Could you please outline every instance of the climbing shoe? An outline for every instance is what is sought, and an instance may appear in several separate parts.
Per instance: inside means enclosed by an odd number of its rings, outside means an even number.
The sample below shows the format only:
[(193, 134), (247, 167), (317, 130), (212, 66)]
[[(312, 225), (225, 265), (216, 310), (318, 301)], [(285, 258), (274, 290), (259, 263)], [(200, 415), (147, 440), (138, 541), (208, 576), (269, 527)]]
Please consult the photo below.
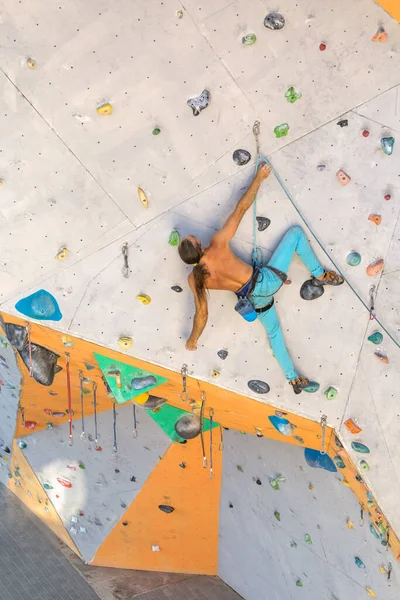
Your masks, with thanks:
[(315, 284), (318, 285), (327, 285), (338, 286), (343, 284), (344, 282), (344, 278), (342, 277), (334, 271), (324, 271), (323, 278), (324, 279), (318, 279), (314, 278)]
[(301, 377), (299, 377), (289, 382), (292, 387), (295, 394), (299, 394), (303, 391), (302, 390), (306, 388), (310, 385), (310, 381), (308, 379)]

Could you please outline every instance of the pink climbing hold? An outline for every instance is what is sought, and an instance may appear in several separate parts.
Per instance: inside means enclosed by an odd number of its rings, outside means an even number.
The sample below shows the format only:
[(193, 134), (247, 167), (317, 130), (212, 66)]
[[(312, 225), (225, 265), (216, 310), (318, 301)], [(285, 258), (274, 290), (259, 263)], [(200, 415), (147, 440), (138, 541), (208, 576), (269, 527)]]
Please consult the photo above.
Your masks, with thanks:
[(25, 427), (31, 430), (34, 430), (36, 427), (37, 423), (33, 421), (28, 421), (30, 420), (26, 421), (25, 420), (24, 425)]
[(384, 259), (380, 259), (372, 263), (366, 268), (366, 272), (368, 276), (375, 276), (379, 274), (382, 270), (384, 266)]
[(369, 137), (370, 133), (370, 131), (366, 129), (365, 128), (362, 132), (363, 137), (365, 137), (365, 138)]
[(44, 409), (44, 411), (47, 415), (51, 415), (52, 413), (53, 412), (49, 409), (48, 408)]
[(384, 196), (384, 200), (387, 201), (391, 200), (391, 194), (387, 193), (389, 194), (385, 194)]

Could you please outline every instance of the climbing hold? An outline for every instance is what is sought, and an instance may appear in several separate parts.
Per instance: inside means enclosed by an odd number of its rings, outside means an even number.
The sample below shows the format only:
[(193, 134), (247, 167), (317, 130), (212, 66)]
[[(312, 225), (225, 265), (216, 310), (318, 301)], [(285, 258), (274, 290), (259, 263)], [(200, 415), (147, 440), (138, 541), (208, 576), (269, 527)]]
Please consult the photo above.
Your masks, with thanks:
[(299, 587), (303, 587), (303, 583), (301, 579), (298, 579), (296, 582), (296, 586)]
[(184, 15), (183, 10), (179, 9), (181, 10), (177, 10), (176, 12), (176, 16), (180, 19), (183, 18)]
[(161, 511), (167, 513), (167, 514), (171, 514), (175, 510), (172, 506), (160, 504), (158, 507)]
[(344, 171), (341, 168), (336, 174), (338, 180), (342, 186), (344, 186), (348, 184), (351, 180), (350, 176)]
[(25, 449), (27, 446), (26, 442), (24, 440), (20, 440), (19, 442), (18, 440), (18, 445), (20, 449)]
[(151, 303), (151, 297), (145, 294), (140, 294), (136, 296), (136, 300), (139, 300), (142, 304), (147, 305)]
[(357, 474), (355, 477), (356, 481), (360, 482), (358, 483), (363, 483), (363, 480), (361, 476)]
[(246, 46), (249, 46), (254, 44), (255, 43), (257, 39), (256, 34), (252, 33), (249, 33), (242, 37), (242, 44)]
[(334, 460), (334, 462), (337, 467), (342, 469), (346, 467), (346, 466), (342, 458), (338, 455), (336, 455), (333, 460)]
[(377, 358), (379, 360), (385, 364), (389, 364), (389, 360), (387, 356), (384, 352), (378, 351), (377, 350), (374, 354)]
[(313, 484), (310, 482), (308, 488), (309, 486), (309, 489), (311, 492), (314, 488)]
[(263, 432), (262, 428), (258, 427), (255, 426), (255, 430), (257, 437), (262, 438), (263, 436)]
[(384, 200), (387, 201), (391, 200), (391, 194), (387, 193), (389, 194), (385, 194), (384, 196)]
[(351, 417), (349, 419), (344, 422), (346, 423), (344, 423), (346, 427), (351, 434), (357, 434), (361, 432), (362, 430)]
[(383, 137), (381, 140), (381, 146), (384, 153), (389, 156), (392, 155), (394, 148), (395, 141), (394, 137), (390, 136), (388, 137)]
[(198, 96), (190, 99), (187, 101), (187, 105), (191, 107), (193, 112), (193, 116), (198, 116), (202, 110), (206, 109), (209, 105), (211, 100), (211, 96), (210, 92), (205, 88), (202, 93)]
[(367, 594), (372, 597), (374, 598), (378, 598), (377, 597), (376, 593), (372, 590), (373, 589), (367, 586), (366, 589)]
[(266, 16), (264, 20), (264, 26), (270, 29), (275, 30), (279, 30), (283, 28), (285, 24), (285, 19), (282, 14), (281, 14), (277, 12), (271, 12), (266, 15)]
[(242, 466), (241, 465), (237, 465), (237, 469), (238, 471), (243, 473), (244, 471)]
[(224, 349), (222, 349), (217, 352), (218, 357), (224, 360), (226, 359), (228, 355), (228, 351)]
[(126, 350), (130, 348), (133, 344), (133, 339), (130, 337), (124, 336), (122, 336), (118, 338), (118, 345), (121, 349)]
[(32, 430), (34, 430), (36, 427), (37, 423), (33, 421), (29, 420), (28, 421), (24, 421), (24, 426), (29, 429)]
[[(27, 331), (25, 326), (18, 325), (11, 323), (5, 323), (5, 332), (8, 339), (11, 345), (15, 347), (18, 351), (22, 350), (26, 344), (27, 340)], [(1, 346), (6, 348), (9, 345), (5, 346), (3, 345), (7, 342), (3, 341)]]
[(326, 164), (321, 163), (319, 164), (318, 164), (316, 168), (317, 168), (318, 172), (319, 170), (320, 172), (325, 170), (326, 168)]
[(365, 138), (369, 137), (370, 133), (370, 131), (366, 129), (365, 128), (362, 132), (363, 137), (365, 137)]
[(376, 523), (378, 531), (379, 531), (380, 535), (385, 536), (387, 535), (387, 528), (383, 522), (381, 521), (380, 521)]
[(55, 488), (49, 483), (45, 482), (43, 484), (43, 488), (47, 490), (51, 490)]
[(294, 541), (293, 540), (290, 544), (290, 547), (293, 548), (297, 548), (297, 543)]
[(379, 42), (381, 43), (387, 41), (388, 37), (388, 35), (385, 31), (383, 27), (379, 27), (377, 31), (371, 39), (371, 41), (375, 42)]
[(279, 521), (281, 521), (281, 517), (279, 512), (277, 511), (275, 511), (274, 514), (275, 518)]
[(370, 468), (367, 462), (368, 461), (362, 460), (359, 463), (360, 468), (365, 472), (369, 471)]
[(255, 481), (257, 485), (261, 486), (262, 484), (261, 480), (258, 478), (254, 479), (254, 481)]
[[(147, 397), (143, 403), (143, 408), (147, 410), (150, 410), (154, 411), (161, 408), (167, 401), (165, 398), (161, 398), (153, 395), (149, 395), (147, 392), (144, 395)], [(138, 398), (141, 398), (141, 395), (134, 400), (138, 401)]]
[(370, 452), (369, 448), (365, 445), (359, 442), (351, 442), (351, 446), (353, 450), (359, 453), (365, 454), (369, 454)]
[(231, 502), (229, 502), (228, 506), (230, 507), (228, 508), (233, 508), (233, 503)]
[(15, 307), (17, 311), (28, 317), (40, 320), (48, 320), (59, 321), (62, 317), (57, 301), (50, 293), (42, 289), (33, 294), (18, 301)]
[(289, 125), (286, 123), (284, 123), (279, 125), (274, 128), (274, 132), (276, 136), (276, 138), (280, 138), (285, 136), (287, 135), (289, 130)]
[(300, 295), (302, 299), (309, 301), (316, 299), (320, 297), (324, 294), (324, 287), (319, 284), (316, 279), (312, 278), (313, 279), (306, 280), (302, 285), (300, 291)]
[(37, 65), (37, 63), (33, 58), (29, 57), (26, 62), (27, 66), (31, 69), (35, 69)]
[(354, 529), (355, 527), (353, 523), (350, 519), (347, 519), (346, 524), (348, 529)]
[(242, 149), (238, 149), (234, 151), (232, 156), (233, 160), (238, 166), (242, 166), (247, 164), (251, 159), (251, 153), (246, 150)]
[(269, 226), (271, 222), (271, 221), (269, 218), (257, 216), (256, 219), (258, 227), (258, 231), (262, 231), (266, 230)]
[(381, 223), (381, 221), (382, 219), (380, 215), (372, 214), (371, 213), (368, 217), (368, 220), (375, 223), (378, 227)]
[(287, 91), (285, 93), (285, 97), (289, 103), (293, 103), (295, 102), (302, 97), (302, 93), (300, 92), (296, 92), (295, 88), (293, 87), (289, 87)]
[(327, 399), (329, 400), (333, 400), (336, 398), (338, 391), (337, 389), (332, 386), (329, 386), (325, 391), (324, 393)]
[(319, 48), (320, 51), (325, 51), (327, 47), (328, 46), (324, 43), (320, 43)]
[(293, 436), (293, 440), (294, 439), (300, 443), (300, 444), (304, 444), (304, 442), (303, 438), (302, 438), (298, 436)]
[(349, 126), (348, 125), (348, 119), (343, 119), (339, 121), (338, 120), (337, 125), (341, 127), (341, 128)]
[(178, 285), (175, 285), (171, 287), (171, 290), (176, 291), (174, 292), (181, 293), (183, 291), (182, 287)]
[(138, 187), (138, 196), (140, 201), (145, 208), (148, 208), (149, 204), (148, 199), (144, 191), (141, 187)]
[(370, 264), (366, 269), (366, 272), (368, 276), (375, 276), (379, 274), (382, 270), (384, 266), (384, 259), (379, 259)]
[(383, 334), (379, 332), (374, 332), (367, 338), (368, 340), (369, 341), (376, 345), (380, 344), (383, 340)]
[(361, 559), (357, 556), (354, 559), (356, 566), (359, 568), (365, 569), (366, 568), (365, 565)]
[(214, 369), (213, 369), (211, 373), (211, 377), (215, 379), (220, 377), (220, 372)]
[(372, 534), (378, 539), (380, 539), (380, 534), (377, 529), (375, 525), (371, 522), (369, 526), (369, 528)]
[(276, 430), (283, 435), (287, 436), (291, 436), (296, 428), (296, 426), (291, 423), (286, 419), (274, 416), (269, 416), (268, 418), (271, 423)]
[(379, 568), (380, 573), (383, 574), (388, 575), (388, 570), (382, 565), (380, 565)]
[(335, 464), (332, 460), (327, 454), (323, 454), (317, 450), (305, 448), (304, 455), (306, 462), (310, 467), (317, 468), (321, 468), (330, 472), (336, 472), (337, 470)]
[(196, 437), (200, 434), (201, 430), (201, 421), (199, 416), (194, 414), (188, 414), (181, 417), (175, 424), (175, 430), (178, 435), (182, 438), (187, 440), (192, 439)]
[(57, 411), (53, 412), (51, 412), (51, 416), (56, 417), (63, 417), (67, 414), (65, 412)]
[(10, 449), (2, 439), (0, 437), (0, 450), (1, 450), (6, 453), (10, 453), (11, 452)]
[(58, 483), (64, 487), (68, 488), (72, 488), (72, 483), (67, 479), (63, 477), (58, 477), (57, 479)]
[(320, 387), (320, 384), (314, 381), (309, 381), (309, 385), (305, 388), (303, 388), (303, 391), (309, 393), (314, 393), (318, 391)]
[(132, 379), (131, 384), (131, 388), (134, 390), (141, 390), (147, 387), (150, 387), (157, 384), (157, 380), (156, 379), (153, 375), (147, 375), (149, 376), (141, 377), (136, 377)]
[(274, 478), (269, 480), (269, 483), (272, 488), (276, 490), (280, 490), (279, 482), (277, 478)]
[(67, 256), (69, 252), (67, 248), (66, 247), (62, 247), (58, 252), (55, 257), (56, 259), (60, 261), (64, 260)]
[(123, 521), (122, 524), (124, 527), (128, 525), (128, 521)]
[(178, 231), (176, 230), (172, 230), (171, 234), (170, 232), (169, 240), (168, 242), (170, 246), (178, 246), (180, 242), (180, 235)]
[(347, 264), (351, 266), (358, 266), (361, 262), (361, 256), (358, 252), (352, 251), (354, 252), (351, 252), (347, 255), (346, 260)]
[(270, 387), (266, 382), (259, 380), (249, 380), (247, 386), (248, 384), (249, 389), (255, 393), (260, 394), (265, 394), (269, 392), (270, 391)]
[(155, 127), (152, 132), (153, 135), (156, 136), (160, 134), (161, 133), (161, 129), (159, 127)]
[(111, 115), (112, 113), (112, 105), (109, 103), (103, 103), (96, 108), (97, 113), (100, 115)]
[(307, 533), (305, 535), (305, 543), (310, 544), (312, 544), (312, 540), (311, 536)]

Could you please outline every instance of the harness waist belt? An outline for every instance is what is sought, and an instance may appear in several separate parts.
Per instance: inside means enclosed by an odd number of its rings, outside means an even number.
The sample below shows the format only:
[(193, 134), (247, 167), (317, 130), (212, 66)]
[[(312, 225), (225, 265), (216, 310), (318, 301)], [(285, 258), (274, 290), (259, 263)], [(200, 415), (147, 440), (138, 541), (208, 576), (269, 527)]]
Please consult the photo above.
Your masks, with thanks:
[(287, 275), (278, 269), (275, 268), (271, 266), (267, 266), (267, 268), (276, 274), (283, 283), (285, 283), (287, 279)]
[(256, 309), (255, 310), (257, 314), (261, 314), (269, 310), (273, 306), (274, 302), (274, 297), (269, 304), (264, 307)]
[(255, 287), (260, 270), (258, 267), (253, 267), (253, 273), (251, 277), (240, 289), (235, 292), (238, 298), (247, 297), (252, 293)]

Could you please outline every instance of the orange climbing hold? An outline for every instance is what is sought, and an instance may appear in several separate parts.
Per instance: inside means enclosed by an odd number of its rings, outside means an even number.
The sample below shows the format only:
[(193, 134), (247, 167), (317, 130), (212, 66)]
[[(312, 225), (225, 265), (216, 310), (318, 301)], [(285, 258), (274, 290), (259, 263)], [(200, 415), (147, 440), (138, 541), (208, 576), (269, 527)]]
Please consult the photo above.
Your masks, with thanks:
[(378, 360), (379, 360), (385, 364), (389, 364), (389, 360), (386, 354), (382, 352), (378, 351), (374, 353)]
[(385, 31), (383, 27), (380, 27), (377, 31), (375, 35), (371, 38), (371, 41), (376, 42), (382, 42), (380, 43), (387, 41), (388, 37), (388, 35)]
[(368, 217), (368, 220), (374, 222), (378, 227), (381, 223), (381, 221), (382, 219), (380, 215), (372, 214), (371, 213)]
[(357, 434), (361, 432), (362, 430), (356, 423), (353, 419), (349, 418), (349, 419), (344, 422), (346, 423), (344, 423), (346, 427), (351, 434)]
[(372, 263), (366, 268), (366, 272), (368, 276), (375, 276), (379, 274), (382, 270), (384, 266), (384, 259), (380, 259)]

